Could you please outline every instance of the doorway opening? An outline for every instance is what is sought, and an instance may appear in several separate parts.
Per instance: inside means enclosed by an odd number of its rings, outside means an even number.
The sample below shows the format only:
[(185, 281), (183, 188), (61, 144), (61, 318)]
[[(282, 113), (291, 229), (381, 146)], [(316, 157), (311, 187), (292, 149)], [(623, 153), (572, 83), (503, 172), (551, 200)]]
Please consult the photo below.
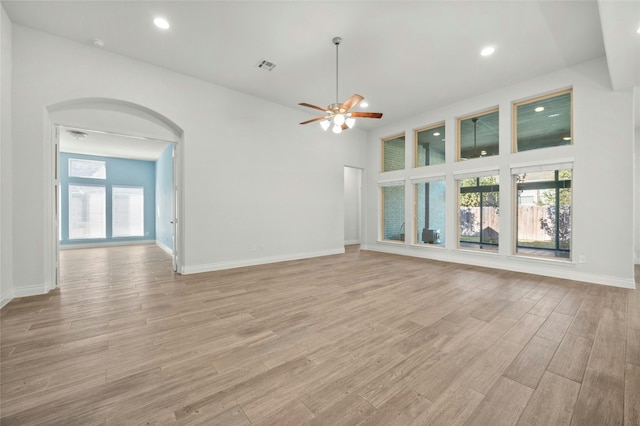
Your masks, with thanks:
[(355, 167), (345, 166), (344, 169), (344, 245), (353, 248), (361, 244), (362, 228), (362, 174), (363, 170)]
[[(65, 258), (71, 259), (77, 256), (66, 255), (68, 249), (102, 248), (104, 253), (114, 253), (106, 249), (113, 246), (140, 246), (142, 250), (159, 247), (171, 256), (172, 272), (181, 272), (182, 264), (181, 190), (180, 170), (182, 131), (174, 123), (157, 113), (144, 107), (124, 101), (108, 99), (82, 99), (61, 103), (48, 108), (48, 123), (51, 129), (52, 146), (51, 241), (51, 278), (49, 290), (56, 288), (60, 281), (60, 250), (65, 248)], [(125, 263), (128, 256), (120, 256)]]

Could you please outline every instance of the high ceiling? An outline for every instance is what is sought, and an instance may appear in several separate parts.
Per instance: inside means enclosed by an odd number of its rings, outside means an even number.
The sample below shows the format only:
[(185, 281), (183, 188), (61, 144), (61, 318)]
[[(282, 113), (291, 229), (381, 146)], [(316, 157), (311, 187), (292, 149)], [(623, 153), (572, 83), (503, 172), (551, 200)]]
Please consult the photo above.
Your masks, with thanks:
[[(340, 48), (339, 101), (344, 100), (354, 93), (362, 94), (370, 102), (367, 110), (384, 112), (382, 120), (359, 120), (357, 125), (369, 129), (532, 77), (605, 55), (613, 57), (608, 63), (613, 87), (617, 89), (640, 84), (640, 59), (620, 60), (620, 55), (638, 50), (640, 36), (635, 32), (640, 22), (640, 2), (591, 1), (241, 1), (32, 1), (1, 1), (13, 22), (92, 46), (94, 38), (104, 41), (103, 49), (237, 90), (309, 113), (311, 119), (315, 111), (297, 105), (300, 101), (325, 106), (336, 101), (334, 35), (343, 38)], [(153, 18), (164, 16), (172, 26), (167, 31), (154, 27)], [(257, 67), (262, 59), (277, 64), (271, 72)], [(488, 57), (479, 56), (481, 49), (489, 45), (495, 46), (495, 53)], [(606, 22), (599, 10), (604, 7)]]

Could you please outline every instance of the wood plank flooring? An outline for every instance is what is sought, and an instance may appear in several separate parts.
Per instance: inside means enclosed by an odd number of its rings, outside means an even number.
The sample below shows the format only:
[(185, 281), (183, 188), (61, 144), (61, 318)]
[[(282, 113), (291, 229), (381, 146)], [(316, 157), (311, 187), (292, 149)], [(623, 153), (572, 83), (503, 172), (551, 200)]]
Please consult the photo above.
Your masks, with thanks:
[(62, 251), (62, 286), (48, 295), (15, 299), (1, 310), (0, 364), (0, 425), (131, 425), (144, 424), (217, 425), (563, 425), (640, 425), (640, 292), (536, 276), (364, 251), (351, 246), (341, 255), (185, 276), (172, 273), (170, 257), (153, 245)]

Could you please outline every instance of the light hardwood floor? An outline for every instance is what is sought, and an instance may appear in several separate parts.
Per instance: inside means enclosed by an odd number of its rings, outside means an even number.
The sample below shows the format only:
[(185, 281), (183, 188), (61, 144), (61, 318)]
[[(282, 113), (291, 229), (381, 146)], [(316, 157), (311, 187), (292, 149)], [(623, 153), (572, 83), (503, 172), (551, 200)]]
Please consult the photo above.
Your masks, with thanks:
[(1, 310), (1, 425), (93, 425), (180, 424), (228, 425), (460, 425), (593, 425), (640, 425), (640, 292), (536, 276), (363, 251), (348, 246), (347, 254), (218, 272), (184, 276), (173, 274), (169, 257), (154, 245), (62, 251), (62, 285), (49, 295), (14, 300)]

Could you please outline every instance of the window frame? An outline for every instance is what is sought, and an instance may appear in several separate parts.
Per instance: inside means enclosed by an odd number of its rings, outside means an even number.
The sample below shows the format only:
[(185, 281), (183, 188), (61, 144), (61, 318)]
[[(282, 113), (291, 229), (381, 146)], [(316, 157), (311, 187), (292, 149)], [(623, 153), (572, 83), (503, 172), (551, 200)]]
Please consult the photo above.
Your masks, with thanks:
[[(522, 173), (526, 173), (528, 170), (522, 170), (514, 171), (512, 166), (511, 174), (512, 188), (513, 211), (512, 218), (512, 255), (522, 258), (529, 258), (554, 262), (573, 263), (573, 241), (574, 205), (573, 195), (574, 183), (574, 166), (572, 161), (568, 163), (560, 162), (556, 164), (548, 164), (531, 167), (532, 171), (553, 171), (557, 179), (560, 170), (571, 170), (571, 180), (562, 180), (558, 179), (554, 181), (554, 185), (545, 184), (541, 181), (539, 185), (549, 187), (546, 189), (571, 189), (570, 222), (571, 226), (569, 246), (568, 250), (560, 249), (557, 237), (555, 243), (556, 247), (548, 250), (555, 252), (568, 252), (569, 257), (537, 255), (534, 253), (518, 253), (518, 242), (519, 237), (518, 226), (519, 189), (518, 176)], [(556, 207), (556, 222), (560, 221), (559, 220), (558, 212), (561, 205), (557, 202)], [(559, 198), (559, 193), (556, 193), (556, 198)], [(534, 170), (537, 168), (541, 170)], [(528, 248), (523, 246), (522, 248)], [(529, 167), (523, 168), (528, 169)]]
[[(479, 157), (473, 158), (466, 160), (462, 160), (461, 153), (461, 125), (462, 121), (471, 119), (475, 117), (479, 117), (498, 112), (498, 124), (500, 119), (500, 110), (499, 106), (494, 106), (474, 113), (468, 114), (462, 116), (456, 117), (456, 162), (459, 162), (472, 160), (476, 160), (483, 157)], [(491, 155), (491, 157), (500, 157), (500, 130), (498, 127), (498, 153), (494, 155)]]
[[(433, 124), (419, 128), (414, 130), (414, 168), (428, 167), (434, 165), (446, 164), (446, 123), (444, 120)], [(444, 136), (445, 140), (443, 143), (445, 147), (445, 153), (444, 162), (436, 164), (418, 165), (418, 148), (419, 142), (418, 133), (425, 132), (425, 131), (432, 130), (440, 127), (444, 127)]]
[[(574, 106), (573, 91), (573, 87), (562, 89), (545, 94), (536, 96), (518, 101), (512, 103), (512, 153), (520, 153), (530, 151), (534, 151), (538, 149), (544, 149), (557, 147), (574, 145), (574, 137), (573, 112)], [(569, 123), (570, 127), (569, 136), (571, 138), (568, 144), (559, 145), (548, 147), (543, 147), (519, 151), (518, 148), (518, 118), (517, 111), (519, 106), (525, 105), (563, 95), (568, 93), (570, 97), (570, 112)]]
[[(423, 247), (430, 247), (445, 248), (445, 242), (443, 239), (441, 244), (420, 242), (418, 236), (419, 229), (418, 228), (418, 184), (429, 184), (435, 182), (443, 182), (445, 186), (444, 204), (443, 209), (444, 209), (445, 231), (446, 229), (447, 217), (446, 188), (447, 182), (445, 174), (427, 177), (411, 179), (411, 183), (414, 189), (413, 196), (414, 194), (414, 199), (413, 224), (414, 228), (412, 244), (414, 244)], [(426, 227), (429, 224), (425, 224)]]
[[(145, 237), (145, 187), (140, 185), (111, 185), (111, 239), (128, 238), (136, 238)], [(142, 192), (142, 227), (141, 234), (137, 235), (116, 235), (115, 228), (116, 230), (115, 223), (116, 218), (115, 209), (115, 202), (116, 190), (121, 188), (130, 189), (140, 189)]]
[[(495, 254), (499, 254), (500, 245), (499, 241), (500, 229), (497, 230), (498, 234), (497, 244), (487, 243), (483, 243), (486, 245), (495, 246), (496, 250), (484, 250), (482, 239), (482, 214), (479, 222), (480, 228), (480, 235), (479, 248), (464, 247), (461, 245), (460, 218), (460, 212), (461, 206), (460, 201), (460, 197), (463, 193), (462, 188), (488, 188), (487, 190), (475, 191), (480, 193), (480, 212), (482, 212), (482, 195), (485, 193), (498, 193), (498, 210), (500, 206), (500, 174), (498, 170), (493, 169), (487, 171), (472, 173), (460, 173), (454, 176), (456, 184), (456, 247), (460, 250), (466, 250), (476, 252)], [(498, 184), (486, 185), (479, 185), (480, 179), (494, 177), (498, 179)], [(461, 182), (467, 179), (477, 179), (477, 184), (473, 187), (462, 187)], [(498, 225), (503, 223), (498, 217)]]
[[(67, 218), (67, 232), (68, 234), (67, 239), (70, 241), (93, 240), (105, 240), (108, 238), (107, 215), (108, 211), (107, 204), (107, 197), (108, 193), (107, 189), (107, 185), (91, 184), (68, 183), (67, 186), (68, 211)], [(103, 201), (104, 205), (103, 217), (104, 219), (104, 236), (98, 237), (71, 237), (72, 223), (71, 200), (72, 194), (71, 187), (81, 187), (102, 188), (104, 197)]]
[[(395, 181), (383, 182), (378, 182), (380, 202), (379, 235), (378, 241), (387, 243), (400, 244), (404, 244), (407, 242), (406, 233), (406, 200), (407, 194), (406, 187), (406, 183), (404, 179)], [(384, 189), (391, 187), (400, 187), (403, 191), (403, 224), (401, 227), (400, 231), (404, 230), (404, 239), (393, 240), (393, 239), (385, 239), (385, 198)], [(402, 235), (401, 231), (399, 234)]]
[[(381, 173), (388, 173), (402, 170), (406, 170), (406, 132), (401, 132), (394, 135), (387, 137), (381, 139)], [(401, 138), (404, 138), (404, 154), (403, 159), (402, 168), (398, 169), (385, 171), (385, 143)]]

